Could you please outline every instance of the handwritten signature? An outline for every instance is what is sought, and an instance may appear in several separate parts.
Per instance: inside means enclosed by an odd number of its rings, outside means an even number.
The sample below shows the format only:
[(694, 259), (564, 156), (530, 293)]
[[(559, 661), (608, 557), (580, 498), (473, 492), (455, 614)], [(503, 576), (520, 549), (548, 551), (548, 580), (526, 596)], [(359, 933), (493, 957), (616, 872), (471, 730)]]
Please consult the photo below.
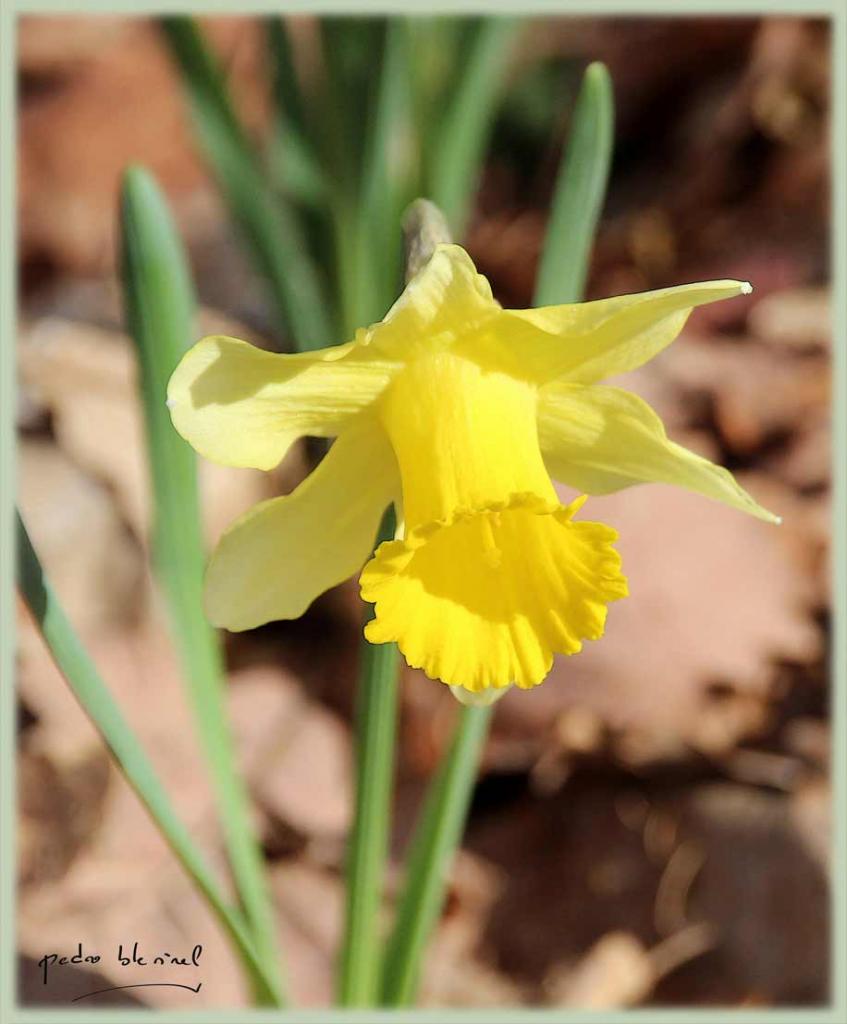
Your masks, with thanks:
[[(188, 955), (180, 955), (166, 951), (161, 951), (151, 955), (140, 950), (138, 941), (134, 941), (131, 945), (119, 943), (112, 962), (121, 967), (199, 967), (203, 949), (202, 945), (196, 944)], [(87, 952), (83, 946), (83, 942), (79, 942), (75, 953), (68, 955), (53, 952), (44, 954), (38, 962), (42, 972), (42, 983), (46, 986), (56, 968), (71, 965), (97, 965), (104, 961), (99, 952)], [(203, 983), (199, 982), (194, 986), (172, 981), (152, 981), (116, 986), (98, 990), (76, 997), (74, 1001), (109, 992), (128, 988), (151, 987), (172, 987), (185, 989), (197, 994)]]

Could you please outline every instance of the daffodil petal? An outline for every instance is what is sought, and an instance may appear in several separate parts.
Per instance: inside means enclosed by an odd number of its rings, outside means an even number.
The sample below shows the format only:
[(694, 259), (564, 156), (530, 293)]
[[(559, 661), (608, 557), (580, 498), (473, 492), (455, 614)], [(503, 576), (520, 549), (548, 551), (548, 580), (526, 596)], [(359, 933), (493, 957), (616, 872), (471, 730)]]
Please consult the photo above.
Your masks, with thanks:
[(368, 342), (390, 358), (410, 359), (420, 354), (452, 346), (457, 340), (473, 332), (494, 315), (500, 313), (501, 307), (493, 298), (490, 285), (486, 278), (478, 273), (466, 251), (456, 244), (439, 245), (426, 265), (409, 283), (382, 321), (367, 330)]
[(197, 343), (183, 358), (171, 378), (168, 389), (168, 403), (175, 428), (201, 455), (220, 464), (269, 470), (279, 463), (294, 440), (303, 435), (330, 437), (337, 435), (353, 417), (375, 401), (390, 379), (394, 367), (358, 342), (313, 352), (292, 355), (271, 353), (239, 340), (223, 336), (210, 336)]
[(365, 419), (346, 430), (334, 443), (315, 471), (289, 495), (262, 502), (239, 519), (223, 536), (209, 564), (205, 584), (205, 609), (213, 624), (238, 632), (273, 620), (298, 618), (318, 595), (357, 572), (371, 553), (382, 512), (399, 491), (399, 477), (394, 457), (384, 433), (375, 420)]
[(677, 337), (694, 307), (751, 292), (750, 284), (729, 279), (686, 285), (585, 303), (506, 311), (496, 322), (497, 333), (518, 353), (525, 366), (524, 372), (540, 384), (562, 378), (574, 383), (592, 383), (633, 369), (649, 361)]
[(410, 665), (421, 668), (430, 677), (474, 692), (515, 685), (527, 689), (541, 682), (550, 670), (554, 652), (572, 654), (580, 651), (584, 639), (598, 639), (604, 631), (607, 603), (627, 594), (618, 553), (611, 547), (617, 533), (605, 524), (571, 521), (579, 501), (566, 508), (531, 495), (515, 495), (508, 505), (456, 516), (451, 522), (420, 526), (402, 540), (382, 544), (361, 574), (361, 589), (364, 600), (376, 602), (375, 617), (365, 629), (371, 643), (396, 641)]
[(778, 518), (758, 504), (736, 481), (730, 472), (668, 439), (660, 418), (648, 404), (636, 395), (621, 389), (598, 385), (553, 384), (540, 389), (538, 403), (539, 439), (546, 466), (552, 477), (588, 494), (607, 494), (642, 482), (659, 482), (673, 484), (722, 502), (768, 522), (779, 522)]

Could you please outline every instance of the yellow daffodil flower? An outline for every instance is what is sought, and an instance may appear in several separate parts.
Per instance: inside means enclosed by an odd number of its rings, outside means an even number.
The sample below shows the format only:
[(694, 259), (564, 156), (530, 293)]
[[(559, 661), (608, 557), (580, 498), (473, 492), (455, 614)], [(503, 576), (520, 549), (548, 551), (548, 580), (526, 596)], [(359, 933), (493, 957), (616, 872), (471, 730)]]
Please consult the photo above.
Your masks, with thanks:
[(230, 527), (211, 559), (206, 581), (206, 613), (215, 624), (237, 631), (300, 615), (319, 594), (360, 570), (368, 557), (383, 510), (394, 500), (404, 522), (396, 540), (382, 544), (361, 573), (361, 596), (376, 606), (365, 635), (374, 643), (396, 641), (410, 664), (447, 683), (475, 693), (516, 684), (527, 689), (545, 679), (555, 652), (571, 654), (603, 634), (607, 604), (628, 593), (610, 526), (574, 519), (584, 497), (562, 507), (553, 487), (554, 478), (588, 494), (605, 494), (641, 482), (671, 482), (774, 522), (725, 470), (669, 440), (657, 415), (636, 395), (596, 382), (642, 365), (676, 338), (693, 307), (749, 291), (749, 284), (718, 280), (598, 301), (526, 310), (503, 310), (462, 247), (442, 244), (384, 318), (341, 347), (294, 355), (272, 354), (230, 337), (206, 337), (188, 352), (171, 378), (168, 401), (175, 427), (201, 455), (226, 465), (271, 469), (301, 435), (337, 438), (323, 461), (292, 494), (261, 503)]

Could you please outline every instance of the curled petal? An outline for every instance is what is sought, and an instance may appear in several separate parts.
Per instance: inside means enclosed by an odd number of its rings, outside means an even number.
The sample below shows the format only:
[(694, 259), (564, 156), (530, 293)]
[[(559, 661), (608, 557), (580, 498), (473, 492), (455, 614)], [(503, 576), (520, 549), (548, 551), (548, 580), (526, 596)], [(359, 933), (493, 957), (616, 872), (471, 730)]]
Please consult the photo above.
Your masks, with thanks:
[(529, 494), (519, 494), (504, 504), (413, 529), (405, 540), (383, 543), (361, 574), (362, 598), (376, 603), (375, 617), (367, 626), (366, 636), (373, 643), (396, 641), (411, 666), (422, 668), (429, 677), (476, 692), (515, 684), (525, 689), (540, 683), (550, 670), (554, 652), (572, 654), (580, 651), (583, 639), (598, 639), (604, 631), (607, 603), (626, 595), (626, 581), (620, 571), (620, 557), (612, 546), (617, 533), (604, 524), (571, 520), (580, 500), (566, 508)]
[(205, 604), (207, 616), (214, 624), (237, 632), (274, 620), (300, 617), (315, 597), (357, 572), (371, 553), (381, 515), (399, 491), (399, 477), (391, 448), (376, 421), (364, 420), (349, 428), (337, 439), (315, 471), (289, 495), (264, 501), (245, 514), (225, 533), (211, 559), (205, 579)]
[(668, 439), (661, 420), (648, 404), (632, 393), (612, 387), (554, 384), (540, 390), (538, 404), (539, 439), (546, 465), (552, 477), (588, 494), (606, 494), (643, 482), (661, 482), (679, 486), (724, 503), (768, 522), (779, 522), (778, 518), (758, 504), (736, 481), (730, 472)]
[(212, 335), (198, 342), (184, 357), (169, 381), (168, 403), (175, 428), (201, 455), (220, 464), (269, 470), (279, 463), (294, 440), (303, 435), (330, 437), (337, 435), (353, 417), (374, 402), (390, 379), (394, 367), (359, 342), (313, 352), (292, 355), (267, 352), (237, 339)]
[(694, 307), (750, 292), (750, 284), (729, 279), (681, 286), (584, 303), (505, 311), (497, 325), (499, 334), (511, 339), (512, 346), (524, 362), (524, 373), (541, 385), (562, 378), (573, 383), (592, 383), (633, 369), (649, 361), (677, 337)]

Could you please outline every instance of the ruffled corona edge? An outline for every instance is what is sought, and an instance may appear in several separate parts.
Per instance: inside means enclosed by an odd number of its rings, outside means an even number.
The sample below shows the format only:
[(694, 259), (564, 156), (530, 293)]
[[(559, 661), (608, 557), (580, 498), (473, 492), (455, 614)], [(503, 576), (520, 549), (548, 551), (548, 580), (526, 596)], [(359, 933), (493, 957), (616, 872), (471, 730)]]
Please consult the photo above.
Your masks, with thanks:
[(458, 510), (447, 520), (428, 523), (413, 528), (404, 539), (382, 543), (363, 571), (360, 579), (362, 599), (375, 603), (375, 617), (366, 628), (366, 636), (372, 643), (397, 642), (410, 666), (422, 669), (431, 678), (475, 692), (514, 685), (527, 689), (540, 683), (549, 672), (555, 653), (574, 654), (581, 650), (583, 639), (597, 639), (603, 634), (608, 603), (628, 594), (620, 557), (612, 545), (617, 531), (602, 523), (572, 521), (584, 498), (563, 506), (531, 494), (513, 494), (508, 501), (473, 510)]

